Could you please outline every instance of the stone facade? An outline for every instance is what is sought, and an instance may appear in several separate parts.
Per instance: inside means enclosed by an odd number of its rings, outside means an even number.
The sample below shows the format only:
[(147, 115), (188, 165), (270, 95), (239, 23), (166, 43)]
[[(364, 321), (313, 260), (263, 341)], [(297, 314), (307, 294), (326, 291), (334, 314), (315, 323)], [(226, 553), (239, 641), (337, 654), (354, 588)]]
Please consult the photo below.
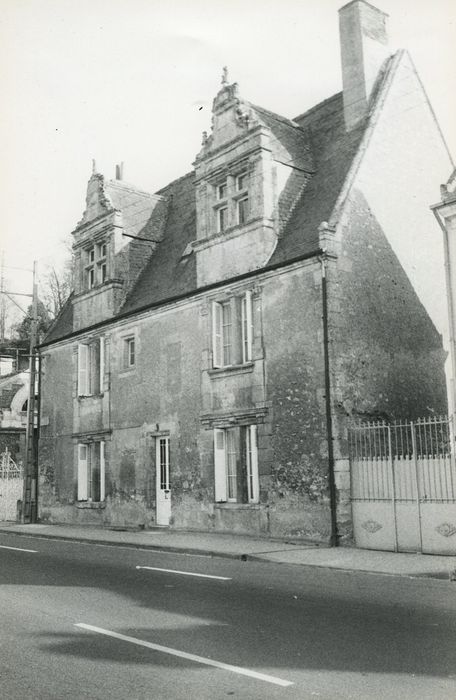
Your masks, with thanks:
[[(41, 348), (43, 368), (40, 449), (40, 519), (52, 522), (96, 522), (115, 527), (166, 525), (176, 528), (310, 539), (322, 542), (351, 540), (350, 477), (346, 432), (351, 421), (366, 418), (388, 419), (446, 412), (444, 329), (426, 280), (426, 270), (406, 251), (409, 239), (438, 266), (441, 251), (428, 245), (427, 173), (444, 173), (450, 160), (423, 91), (405, 53), (388, 58), (384, 14), (357, 0), (341, 10), (342, 45), (362, 40), (366, 46), (349, 60), (367, 59), (369, 66), (348, 66), (343, 55), (343, 71), (351, 70), (348, 90), (359, 90), (365, 101), (355, 120), (348, 95), (337, 95), (291, 121), (245, 101), (224, 73), (222, 86), (214, 101), (212, 129), (196, 158), (194, 171), (150, 196), (121, 181), (108, 181), (95, 171), (89, 181), (86, 210), (74, 233), (77, 288)], [(404, 133), (413, 126), (415, 155), (401, 150)], [(398, 201), (394, 218), (389, 201)]]

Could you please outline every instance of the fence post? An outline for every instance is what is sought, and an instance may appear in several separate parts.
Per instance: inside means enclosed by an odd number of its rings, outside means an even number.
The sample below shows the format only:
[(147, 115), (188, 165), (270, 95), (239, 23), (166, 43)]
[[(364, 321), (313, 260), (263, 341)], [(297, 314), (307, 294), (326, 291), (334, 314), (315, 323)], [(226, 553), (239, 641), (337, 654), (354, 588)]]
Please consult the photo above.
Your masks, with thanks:
[(387, 425), (388, 437), (388, 462), (390, 478), (391, 488), (391, 497), (392, 511), (394, 527), (394, 551), (397, 552), (398, 550), (398, 542), (397, 525), (396, 510), (395, 487), (395, 483), (393, 463), (392, 447), (391, 432), (391, 425), (389, 424)]
[(421, 554), (423, 550), (422, 535), (421, 510), (420, 497), (419, 476), (418, 469), (418, 465), (416, 443), (415, 423), (411, 420), (410, 424), (412, 444), (412, 448), (414, 464), (414, 468), (416, 483), (416, 496), (418, 519), (420, 548)]

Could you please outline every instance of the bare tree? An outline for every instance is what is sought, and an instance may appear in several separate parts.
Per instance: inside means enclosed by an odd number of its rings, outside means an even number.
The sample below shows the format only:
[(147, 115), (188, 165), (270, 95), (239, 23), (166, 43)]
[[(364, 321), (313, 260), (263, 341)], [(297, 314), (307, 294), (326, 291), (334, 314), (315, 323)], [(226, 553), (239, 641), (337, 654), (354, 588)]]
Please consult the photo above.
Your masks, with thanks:
[(50, 265), (46, 267), (44, 272), (40, 276), (40, 296), (51, 319), (56, 318), (65, 304), (73, 288), (73, 269), (72, 258), (68, 257), (61, 266), (57, 267)]

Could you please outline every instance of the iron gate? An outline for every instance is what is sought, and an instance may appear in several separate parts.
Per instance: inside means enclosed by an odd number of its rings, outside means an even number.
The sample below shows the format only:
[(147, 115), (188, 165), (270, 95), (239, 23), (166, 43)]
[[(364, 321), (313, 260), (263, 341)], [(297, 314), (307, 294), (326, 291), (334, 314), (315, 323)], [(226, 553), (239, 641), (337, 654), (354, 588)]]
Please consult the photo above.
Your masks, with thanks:
[(0, 521), (16, 520), (17, 510), (17, 501), (22, 498), (23, 484), (23, 473), (21, 463), (17, 464), (12, 458), (7, 447), (0, 456)]
[(445, 417), (432, 417), (409, 421), (389, 423), (383, 422), (368, 422), (357, 425), (349, 429), (349, 444), (353, 525), (356, 545), (362, 548), (397, 551), (413, 551), (431, 553), (456, 554), (456, 477), (453, 433), (451, 420)]

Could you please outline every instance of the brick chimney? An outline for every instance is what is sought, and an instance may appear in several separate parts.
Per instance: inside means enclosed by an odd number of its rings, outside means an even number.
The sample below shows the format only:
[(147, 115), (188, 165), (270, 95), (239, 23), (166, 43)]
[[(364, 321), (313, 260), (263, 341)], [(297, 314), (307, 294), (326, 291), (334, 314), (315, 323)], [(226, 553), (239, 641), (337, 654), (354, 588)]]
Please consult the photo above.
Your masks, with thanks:
[(353, 0), (339, 10), (339, 20), (341, 52), (344, 112), (347, 131), (352, 129), (367, 115), (369, 107), (369, 101), (375, 82), (384, 63), (391, 53), (388, 43), (387, 24), (388, 15), (364, 0)]

